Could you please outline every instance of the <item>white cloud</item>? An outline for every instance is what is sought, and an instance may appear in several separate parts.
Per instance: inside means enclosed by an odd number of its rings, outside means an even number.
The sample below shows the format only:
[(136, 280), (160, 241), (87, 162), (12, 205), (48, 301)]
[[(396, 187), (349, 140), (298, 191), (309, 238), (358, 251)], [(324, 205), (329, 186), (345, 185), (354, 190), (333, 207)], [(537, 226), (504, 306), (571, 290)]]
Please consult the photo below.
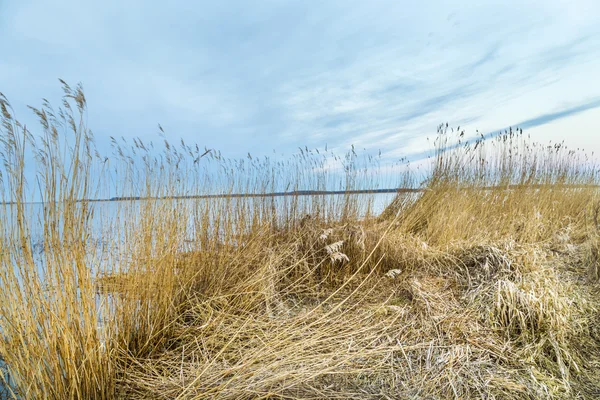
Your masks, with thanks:
[[(226, 150), (228, 155), (267, 154), (274, 148), (285, 152), (305, 145), (347, 150), (351, 144), (378, 151), (393, 159), (427, 150), (426, 136), (432, 137), (438, 124), (445, 122), (487, 132), (587, 103), (600, 95), (600, 88), (595, 84), (600, 66), (600, 3), (595, 0), (498, 1), (460, 3), (460, 7), (438, 0), (418, 4), (379, 0), (352, 4), (342, 0), (323, 3), (263, 1), (250, 3), (242, 1), (213, 3), (180, 0), (168, 3), (155, 1), (101, 2), (26, 0), (0, 4), (0, 33), (5, 57), (0, 61), (0, 88), (18, 108), (44, 97), (57, 98), (60, 92), (56, 79), (60, 77), (74, 83), (82, 80), (90, 103), (90, 122), (98, 137), (155, 135), (157, 122), (163, 125), (171, 135)], [(599, 107), (570, 118), (566, 114), (539, 128), (530, 128), (538, 138), (546, 131), (558, 136), (568, 120), (576, 121), (577, 132), (565, 133), (565, 139), (600, 152), (600, 140), (589, 135), (600, 122)]]

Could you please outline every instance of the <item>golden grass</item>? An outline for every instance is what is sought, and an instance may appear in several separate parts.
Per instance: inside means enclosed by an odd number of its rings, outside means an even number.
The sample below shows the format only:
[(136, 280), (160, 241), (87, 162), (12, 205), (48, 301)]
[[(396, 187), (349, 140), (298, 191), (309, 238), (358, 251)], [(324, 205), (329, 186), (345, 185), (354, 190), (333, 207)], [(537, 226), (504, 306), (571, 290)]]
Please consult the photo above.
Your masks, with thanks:
[[(372, 197), (340, 196), (192, 200), (180, 199), (117, 202), (108, 215), (97, 216), (103, 206), (83, 200), (108, 192), (121, 196), (166, 197), (212, 193), (263, 193), (276, 191), (373, 188), (382, 172), (376, 159), (362, 159), (353, 151), (341, 158), (305, 149), (288, 161), (261, 159), (228, 160), (215, 151), (165, 141), (161, 147), (135, 139), (132, 146), (115, 138), (112, 157), (98, 155), (86, 123), (83, 90), (65, 85), (65, 103), (56, 113), (47, 103), (35, 110), (43, 131), (36, 137), (16, 121), (5, 98), (0, 97), (2, 116), (2, 199), (11, 202), (0, 217), (0, 358), (6, 363), (2, 375), (9, 397), (69, 399), (249, 399), (378, 399), (383, 398), (594, 399), (600, 397), (600, 295), (597, 166), (590, 160), (561, 146), (547, 147), (529, 143), (522, 133), (509, 131), (495, 138), (466, 142), (441, 128), (420, 195), (399, 195), (380, 216), (369, 213)], [(38, 231), (27, 202), (34, 198), (44, 200)], [(395, 184), (408, 187), (420, 177), (407, 172), (395, 178)], [(39, 231), (43, 252), (41, 258), (31, 236)], [(333, 162), (342, 164), (341, 173), (325, 168)], [(92, 240), (101, 231), (101, 246)]]

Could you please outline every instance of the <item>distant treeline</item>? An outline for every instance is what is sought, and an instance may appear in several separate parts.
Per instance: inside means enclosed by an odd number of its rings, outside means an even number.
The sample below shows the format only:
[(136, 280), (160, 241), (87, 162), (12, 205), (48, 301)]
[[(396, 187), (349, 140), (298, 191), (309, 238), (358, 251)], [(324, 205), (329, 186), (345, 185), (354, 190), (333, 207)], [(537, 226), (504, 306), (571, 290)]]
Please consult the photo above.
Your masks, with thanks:
[[(361, 194), (379, 194), (394, 193), (403, 194), (424, 192), (429, 189), (417, 188), (392, 188), (388, 189), (345, 190), (327, 191), (304, 190), (285, 192), (255, 193), (208, 194), (202, 195), (191, 195), (169, 196), (157, 197), (145, 196), (119, 196), (106, 199), (84, 199), (79, 201), (100, 202), (125, 201), (156, 200), (193, 199), (228, 198), (256, 198), (271, 197), (294, 196), (336, 195)], [(533, 184), (531, 185), (512, 185), (500, 186), (464, 187), (463, 190), (495, 190), (500, 189), (511, 190), (527, 188), (532, 189), (536, 189), (552, 187), (559, 189), (575, 189), (596, 188), (600, 189), (600, 185), (590, 185), (578, 184), (580, 185), (566, 184), (561, 185), (553, 184)], [(14, 204), (14, 202), (0, 202), (3, 205), (9, 205)]]
[(349, 190), (327, 191), (304, 190), (287, 192), (253, 193), (242, 193), (220, 194), (170, 196), (162, 197), (150, 197), (130, 196), (114, 197), (104, 200), (91, 200), (94, 201), (116, 201), (139, 200), (173, 199), (193, 199), (216, 198), (238, 198), (261, 197), (301, 196), (328, 195), (361, 194), (403, 193), (411, 193), (423, 191), (421, 189), (405, 188), (399, 189), (382, 189), (360, 190)]
[[(97, 199), (88, 201), (113, 201), (148, 200), (187, 199), (233, 198), (254, 198), (271, 197), (294, 196), (336, 195), (361, 194), (377, 194), (396, 193), (400, 194), (407, 193), (419, 193), (428, 190), (423, 188), (390, 188), (386, 189), (345, 190), (326, 191), (304, 190), (285, 192), (255, 193), (208, 194), (204, 195), (185, 195), (177, 196), (149, 197), (131, 196), (113, 197), (109, 199)], [(464, 187), (463, 190), (496, 190), (500, 189), (511, 190), (528, 188), (531, 189), (537, 189), (553, 187), (559, 189), (569, 189), (600, 188), (600, 185), (570, 184), (532, 184), (530, 185), (510, 185), (502, 186)]]

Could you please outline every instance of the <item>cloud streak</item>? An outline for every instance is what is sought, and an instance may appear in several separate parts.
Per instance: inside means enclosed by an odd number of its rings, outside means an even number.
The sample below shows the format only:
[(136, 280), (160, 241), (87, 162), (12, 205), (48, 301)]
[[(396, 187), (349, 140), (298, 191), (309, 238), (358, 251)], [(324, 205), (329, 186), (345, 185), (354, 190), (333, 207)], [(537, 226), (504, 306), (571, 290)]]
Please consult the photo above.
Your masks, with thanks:
[[(600, 97), (576, 106), (554, 112), (544, 114), (494, 131), (483, 135), (486, 140), (494, 138), (511, 129), (530, 129), (546, 125), (559, 120), (571, 117), (590, 110), (594, 110), (600, 108)], [(411, 162), (417, 162), (429, 158), (432, 154), (432, 150), (427, 151), (422, 151), (406, 155), (407, 160)], [(460, 144), (455, 144), (447, 147), (445, 150), (452, 150), (470, 143), (474, 143), (479, 138), (474, 138), (465, 140)]]
[(545, 125), (557, 120), (558, 120), (579, 114), (583, 112), (600, 108), (600, 98), (597, 98), (577, 106), (555, 112), (544, 114), (517, 124), (517, 126), (523, 129), (527, 129)]

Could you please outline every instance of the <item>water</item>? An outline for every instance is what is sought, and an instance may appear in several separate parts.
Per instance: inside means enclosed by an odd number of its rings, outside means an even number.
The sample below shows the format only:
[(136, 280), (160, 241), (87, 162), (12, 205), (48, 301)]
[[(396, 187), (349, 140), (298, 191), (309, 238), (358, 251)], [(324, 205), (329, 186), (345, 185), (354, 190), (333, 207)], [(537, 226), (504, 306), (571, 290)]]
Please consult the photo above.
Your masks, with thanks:
[[(93, 276), (100, 270), (106, 271), (119, 269), (128, 262), (127, 257), (128, 248), (127, 233), (139, 223), (141, 213), (148, 210), (149, 205), (151, 212), (174, 210), (191, 213), (185, 235), (193, 239), (196, 227), (193, 215), (194, 210), (207, 208), (217, 210), (221, 207), (229, 205), (235, 211), (242, 201), (250, 214), (256, 204), (269, 207), (262, 207), (263, 212), (270, 212), (271, 207), (278, 211), (292, 209), (295, 199), (299, 208), (309, 213), (318, 209), (323, 212), (322, 206), (330, 207), (324, 214), (341, 212), (345, 195), (320, 195), (318, 196), (302, 196), (296, 199), (289, 197), (230, 199), (189, 199), (95, 202), (89, 203), (93, 211), (88, 239), (88, 256)], [(46, 257), (44, 246), (43, 221), (44, 204), (40, 203), (31, 203), (26, 206), (26, 217), (29, 229), (29, 238), (35, 261), (38, 266), (38, 272), (43, 279), (45, 273)], [(371, 215), (378, 215), (395, 197), (395, 193), (382, 193), (378, 194), (354, 194), (349, 197), (363, 207), (362, 212), (367, 213), (366, 208), (369, 204)], [(0, 234), (9, 235), (13, 230), (15, 219), (15, 205), (0, 205), (0, 212), (3, 212), (4, 230)], [(180, 251), (191, 251), (197, 249), (193, 240), (184, 240), (181, 244)], [(6, 389), (0, 383), (0, 399), (8, 397)], [(5, 370), (5, 366), (0, 359), (0, 370)], [(279, 214), (283, 220), (286, 216)], [(98, 295), (97, 302), (102, 301)]]
[[(169, 203), (174, 207), (188, 211), (201, 208), (222, 207), (225, 203), (229, 203), (232, 209), (236, 209), (238, 203), (244, 201), (249, 211), (254, 209), (254, 202), (265, 204), (278, 210), (291, 208), (293, 197), (280, 196), (271, 198), (224, 199), (226, 198), (212, 199), (148, 200), (93, 202), (89, 204), (93, 211), (93, 216), (91, 220), (91, 233), (88, 240), (90, 246), (97, 249), (99, 254), (114, 250), (109, 247), (111, 242), (120, 240), (115, 237), (126, 230), (125, 223), (129, 223), (139, 215), (148, 202), (158, 203), (155, 209), (169, 209)], [(43, 203), (31, 203), (26, 206), (26, 219), (28, 219), (29, 235), (31, 247), (38, 262), (43, 263), (44, 244), (43, 229)], [(302, 196), (297, 199), (300, 209), (304, 209), (309, 214), (321, 205), (330, 206), (333, 213), (340, 211), (345, 197), (341, 195), (320, 195), (318, 201), (314, 201), (314, 196)], [(378, 194), (356, 194), (348, 196), (358, 204), (364, 206), (369, 202), (371, 215), (378, 215), (395, 198), (395, 193), (382, 193)], [(5, 219), (9, 225), (14, 216), (14, 206), (8, 205), (0, 205), (6, 214)], [(191, 214), (189, 221), (188, 232), (192, 237), (194, 222)], [(362, 213), (367, 213), (365, 208)], [(251, 214), (246, 216), (251, 219)], [(285, 218), (284, 214), (279, 216)]]

